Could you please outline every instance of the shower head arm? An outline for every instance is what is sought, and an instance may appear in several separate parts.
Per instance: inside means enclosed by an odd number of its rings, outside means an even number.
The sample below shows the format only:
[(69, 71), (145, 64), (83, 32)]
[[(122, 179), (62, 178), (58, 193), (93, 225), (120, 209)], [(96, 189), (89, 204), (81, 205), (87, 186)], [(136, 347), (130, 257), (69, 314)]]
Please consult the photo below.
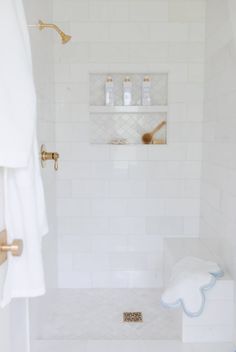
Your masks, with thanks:
[(39, 22), (37, 26), (40, 29), (38, 30), (43, 30), (43, 29), (48, 28), (55, 29), (61, 36), (61, 32), (62, 34), (63, 32), (57, 25), (49, 23), (44, 23), (43, 21), (39, 20)]
[(58, 33), (61, 37), (62, 41), (63, 44), (67, 43), (71, 38), (72, 37), (68, 35), (63, 32), (57, 25), (50, 23), (45, 23), (41, 20), (40, 19), (37, 25), (29, 25), (29, 27), (35, 27), (40, 29), (38, 30), (42, 30), (46, 28), (50, 28), (53, 29), (58, 32)]

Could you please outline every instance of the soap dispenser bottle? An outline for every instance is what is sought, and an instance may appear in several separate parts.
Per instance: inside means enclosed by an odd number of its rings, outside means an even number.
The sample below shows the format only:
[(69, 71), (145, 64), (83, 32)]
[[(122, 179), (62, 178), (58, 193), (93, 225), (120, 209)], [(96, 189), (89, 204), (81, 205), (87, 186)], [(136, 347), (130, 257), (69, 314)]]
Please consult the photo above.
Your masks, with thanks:
[(114, 85), (113, 80), (111, 76), (108, 76), (106, 81), (105, 88), (105, 102), (107, 106), (113, 106), (114, 104)]
[(146, 76), (145, 75), (142, 85), (142, 104), (143, 106), (147, 106), (151, 105), (151, 82), (150, 77)]
[(123, 100), (124, 106), (127, 106), (132, 105), (132, 83), (130, 77), (127, 76), (124, 80), (123, 85)]

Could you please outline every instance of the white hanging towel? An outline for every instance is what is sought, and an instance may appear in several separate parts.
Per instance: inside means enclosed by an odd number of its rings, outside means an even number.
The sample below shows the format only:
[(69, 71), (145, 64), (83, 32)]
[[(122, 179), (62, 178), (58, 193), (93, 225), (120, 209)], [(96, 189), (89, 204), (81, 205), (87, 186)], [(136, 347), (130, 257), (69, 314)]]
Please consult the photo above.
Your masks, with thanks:
[(187, 316), (192, 317), (196, 317), (201, 315), (204, 309), (205, 303), (205, 292), (214, 287), (217, 279), (223, 276), (223, 272), (216, 263), (193, 257), (186, 257), (177, 262), (174, 267), (167, 287), (162, 295), (161, 299), (163, 306), (170, 308), (176, 308), (181, 307)]
[(32, 149), (32, 145), (34, 136), (36, 119), (36, 102), (31, 60), (30, 45), (25, 16), (23, 7), (22, 0), (0, 0), (0, 29), (2, 34), (1, 39), (0, 72), (0, 166), (11, 167), (18, 167), (27, 166)]
[(0, 164), (3, 170), (4, 209), (0, 210), (4, 212), (5, 227), (8, 234), (8, 242), (11, 243), (15, 239), (22, 239), (24, 243), (24, 250), (21, 257), (15, 257), (9, 256), (3, 291), (3, 295), (0, 299), (1, 306), (8, 304), (13, 297), (33, 297), (43, 294), (45, 290), (41, 249), (41, 237), (48, 232), (45, 207), (43, 187), (40, 173), (39, 156), (36, 138), (36, 97), (33, 78), (30, 44), (22, 0), (0, 0), (0, 31), (4, 34), (1, 39), (0, 72)]

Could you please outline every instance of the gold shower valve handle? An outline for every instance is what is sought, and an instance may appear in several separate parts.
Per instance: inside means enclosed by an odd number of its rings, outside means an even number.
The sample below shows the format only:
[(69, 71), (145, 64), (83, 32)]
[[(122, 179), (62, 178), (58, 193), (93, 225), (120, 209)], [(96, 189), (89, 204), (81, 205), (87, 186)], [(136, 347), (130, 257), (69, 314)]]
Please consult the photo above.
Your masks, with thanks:
[(47, 151), (44, 144), (43, 146), (42, 144), (41, 149), (41, 161), (42, 167), (45, 167), (45, 162), (49, 160), (53, 160), (54, 162), (54, 168), (57, 172), (58, 168), (58, 160), (60, 156), (59, 153), (55, 152), (47, 152)]
[(58, 161), (59, 155), (57, 152), (57, 156), (54, 160), (54, 167), (55, 171), (58, 171)]
[(12, 243), (11, 245), (7, 244), (2, 244), (0, 247), (0, 251), (3, 252), (12, 252), (10, 253), (14, 256), (21, 256), (23, 251), (23, 241), (19, 239), (15, 239)]

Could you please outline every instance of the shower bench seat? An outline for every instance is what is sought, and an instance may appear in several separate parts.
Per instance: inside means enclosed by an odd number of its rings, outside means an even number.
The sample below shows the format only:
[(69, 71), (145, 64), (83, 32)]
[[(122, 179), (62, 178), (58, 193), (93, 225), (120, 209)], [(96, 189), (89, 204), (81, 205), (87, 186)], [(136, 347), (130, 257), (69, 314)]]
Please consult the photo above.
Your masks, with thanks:
[[(201, 316), (194, 318), (187, 317), (183, 312), (182, 314), (182, 342), (224, 342), (233, 340), (234, 318), (235, 307), (234, 306), (234, 282), (228, 273), (225, 271), (225, 275), (217, 281), (216, 285), (210, 290), (206, 292), (206, 302), (204, 311)], [(164, 285), (166, 285), (173, 266), (177, 261), (186, 256), (194, 256), (206, 260), (218, 262), (217, 258), (205, 245), (201, 240), (196, 238), (192, 239), (178, 238), (169, 238), (164, 241)]]

